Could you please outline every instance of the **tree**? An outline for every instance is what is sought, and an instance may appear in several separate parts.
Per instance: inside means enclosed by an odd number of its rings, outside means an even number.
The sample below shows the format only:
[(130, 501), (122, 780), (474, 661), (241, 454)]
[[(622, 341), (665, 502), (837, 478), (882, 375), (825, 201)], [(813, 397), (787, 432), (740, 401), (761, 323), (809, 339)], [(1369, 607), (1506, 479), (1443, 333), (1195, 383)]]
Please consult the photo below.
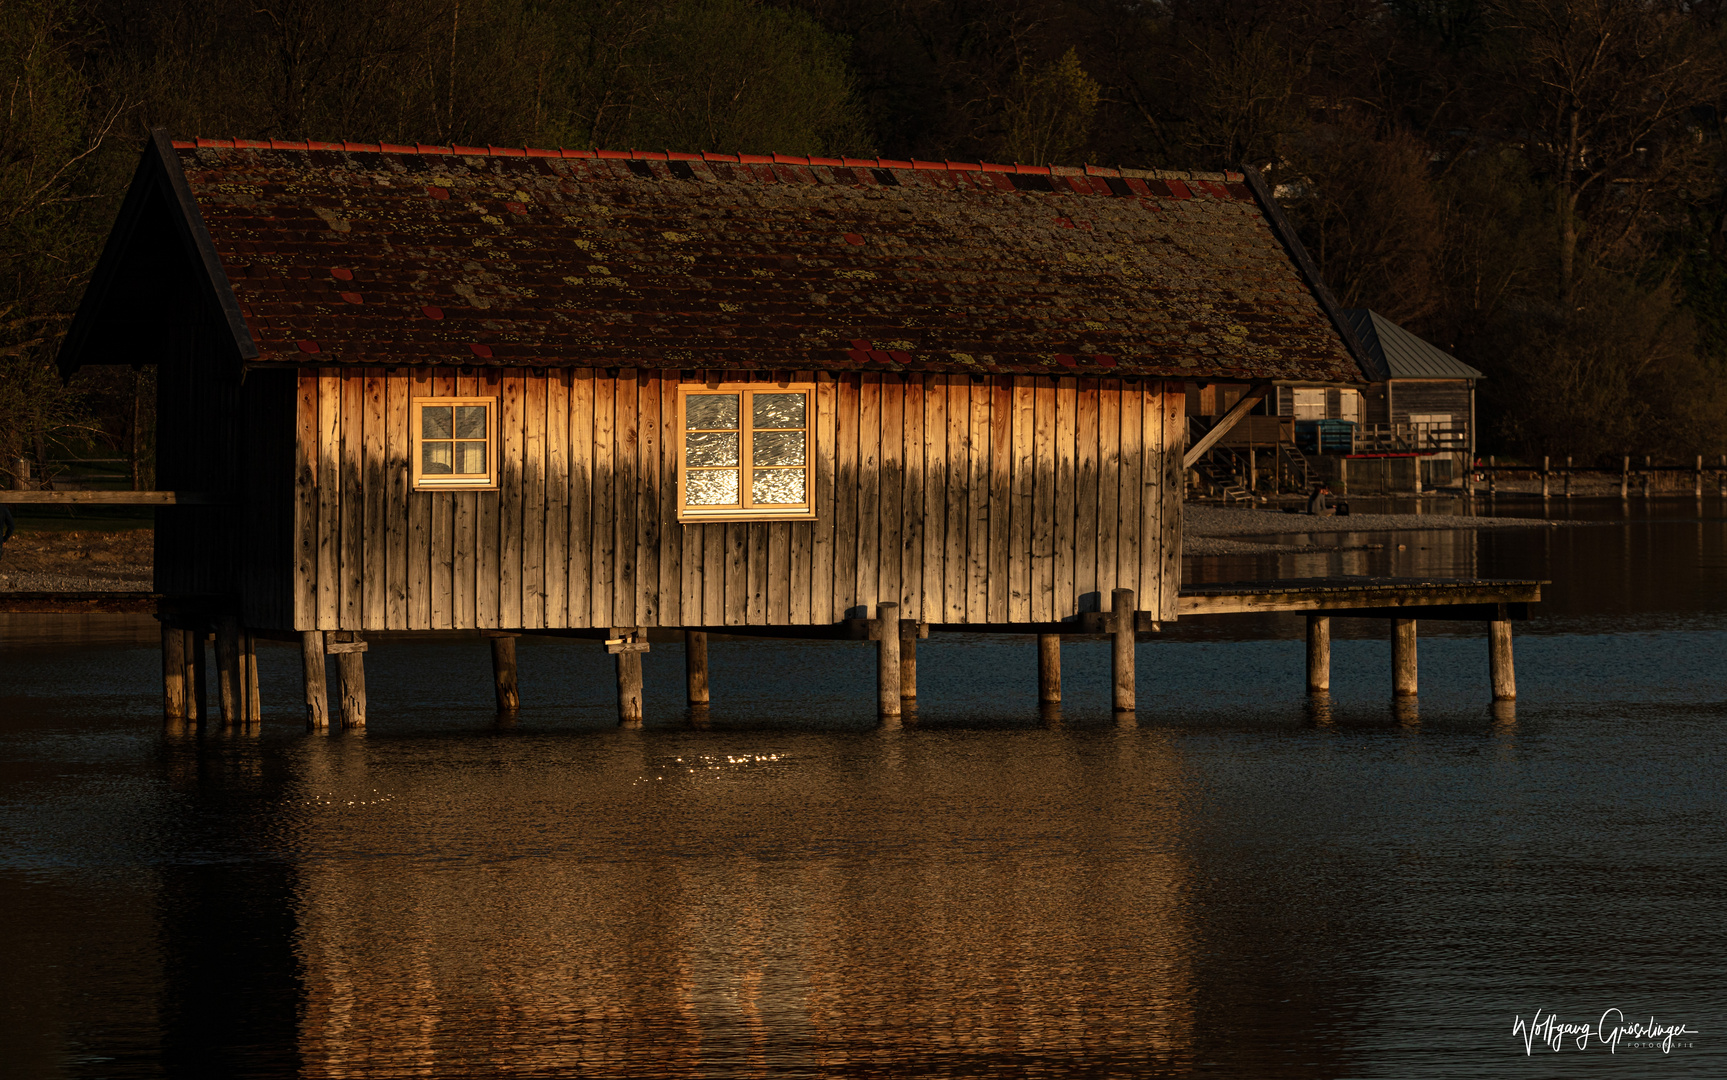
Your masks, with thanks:
[(1023, 66), (1008, 89), (1002, 150), (1007, 160), (1028, 163), (1072, 162), (1088, 142), (1100, 95), (1100, 85), (1081, 68), (1076, 49), (1070, 47), (1058, 60), (1033, 70)]

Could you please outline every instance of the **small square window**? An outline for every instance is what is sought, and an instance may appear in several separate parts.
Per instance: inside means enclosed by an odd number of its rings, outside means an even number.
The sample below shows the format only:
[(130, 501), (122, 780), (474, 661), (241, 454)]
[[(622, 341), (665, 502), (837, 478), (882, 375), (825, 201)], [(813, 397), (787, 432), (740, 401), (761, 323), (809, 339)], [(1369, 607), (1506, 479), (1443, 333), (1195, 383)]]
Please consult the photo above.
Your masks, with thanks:
[(815, 517), (811, 478), (813, 386), (764, 386), (680, 387), (680, 520), (795, 520)]
[(455, 490), (491, 489), (496, 487), (496, 398), (418, 398), (412, 402), (411, 424), (413, 485), (416, 489)]

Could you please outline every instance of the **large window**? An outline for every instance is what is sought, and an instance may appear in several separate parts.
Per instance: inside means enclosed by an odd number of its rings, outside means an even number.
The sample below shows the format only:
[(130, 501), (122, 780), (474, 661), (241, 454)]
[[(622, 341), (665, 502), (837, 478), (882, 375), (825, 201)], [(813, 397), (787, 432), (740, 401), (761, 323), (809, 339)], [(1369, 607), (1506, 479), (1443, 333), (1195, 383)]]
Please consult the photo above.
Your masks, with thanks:
[(412, 454), (413, 485), (420, 489), (490, 489), (496, 487), (496, 398), (420, 398), (413, 400), (411, 422), (413, 439)]
[(762, 386), (680, 388), (681, 460), (679, 519), (797, 519), (814, 517), (810, 467), (813, 396), (811, 386)]

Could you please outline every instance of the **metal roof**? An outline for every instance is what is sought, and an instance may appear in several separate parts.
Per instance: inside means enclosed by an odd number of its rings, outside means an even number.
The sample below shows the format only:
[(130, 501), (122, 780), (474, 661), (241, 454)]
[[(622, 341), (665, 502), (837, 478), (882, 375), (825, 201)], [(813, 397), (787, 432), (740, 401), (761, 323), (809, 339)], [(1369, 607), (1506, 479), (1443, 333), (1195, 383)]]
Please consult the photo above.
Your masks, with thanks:
[(1263, 186), (1241, 174), (811, 158), (212, 140), (172, 141), (156, 133), (61, 355), (62, 368), (138, 355), (139, 329), (164, 309), (152, 279), (197, 280), (215, 321), (225, 322), (238, 360), (249, 365), (499, 365), (771, 370), (910, 371), (1363, 383), (1352, 335)]
[(1483, 373), (1439, 349), (1388, 319), (1368, 309), (1346, 309), (1342, 313), (1353, 329), (1370, 359), (1381, 368), (1373, 381), (1392, 379), (1424, 379), (1473, 380), (1485, 378)]

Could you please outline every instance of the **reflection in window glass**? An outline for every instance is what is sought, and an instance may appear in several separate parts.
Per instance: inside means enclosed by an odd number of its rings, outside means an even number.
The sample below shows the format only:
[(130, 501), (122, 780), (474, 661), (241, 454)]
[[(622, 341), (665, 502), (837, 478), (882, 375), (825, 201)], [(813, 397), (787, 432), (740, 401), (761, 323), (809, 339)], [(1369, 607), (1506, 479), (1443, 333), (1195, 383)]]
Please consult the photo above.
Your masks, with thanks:
[(740, 463), (739, 446), (739, 435), (735, 432), (710, 432), (690, 433), (685, 437), (686, 455), (686, 465), (690, 467), (713, 467), (736, 466)]
[[(428, 442), (422, 444), (422, 462), (421, 471), (425, 474), (448, 474), (452, 472), (451, 463), (451, 442)], [(447, 409), (443, 412), (448, 413)]]
[(455, 471), (464, 474), (481, 474), (486, 472), (486, 444), (482, 441), (454, 443), (457, 450), (457, 463)]
[(422, 409), (422, 439), (448, 439), (452, 437), (452, 408), (448, 406), (427, 406)]
[(805, 462), (805, 433), (801, 431), (769, 431), (754, 433), (752, 440), (752, 465), (757, 466), (802, 466)]
[(735, 430), (739, 425), (739, 405), (738, 396), (734, 394), (699, 394), (686, 397), (686, 430), (726, 429)]
[(776, 505), (799, 504), (804, 503), (805, 475), (803, 468), (793, 469), (761, 469), (754, 471), (752, 479), (752, 500), (757, 504), (772, 504)]
[(459, 439), (483, 439), (487, 436), (486, 407), (482, 405), (475, 406), (459, 406), (455, 408), (455, 437)]
[(756, 428), (805, 428), (805, 395), (801, 393), (765, 393), (757, 392), (752, 395), (753, 403), (753, 417), (752, 426)]
[(691, 470), (686, 475), (687, 502), (691, 505), (735, 505), (739, 503), (740, 484), (738, 472), (729, 470)]

